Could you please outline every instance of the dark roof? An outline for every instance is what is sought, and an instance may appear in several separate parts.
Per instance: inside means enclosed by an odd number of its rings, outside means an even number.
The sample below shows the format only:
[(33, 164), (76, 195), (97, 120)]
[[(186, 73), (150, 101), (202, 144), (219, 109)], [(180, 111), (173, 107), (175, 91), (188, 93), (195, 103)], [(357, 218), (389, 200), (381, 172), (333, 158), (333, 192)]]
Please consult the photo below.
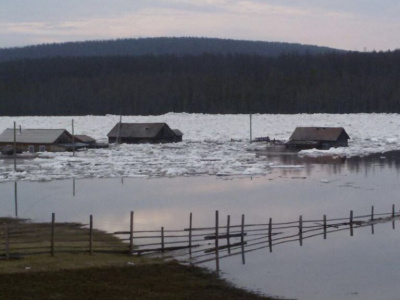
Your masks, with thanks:
[(345, 136), (348, 140), (350, 138), (346, 132), (343, 127), (297, 127), (288, 140), (293, 141), (336, 141), (343, 133)]
[(78, 142), (79, 141), (83, 143), (95, 143), (96, 141), (96, 140), (89, 136), (85, 135), (75, 135), (75, 140), (76, 138)]
[(156, 137), (159, 132), (166, 126), (169, 126), (165, 123), (117, 123), (112, 130), (108, 133), (107, 137), (119, 137), (123, 138), (125, 137), (146, 138), (152, 138)]
[[(65, 132), (69, 133), (64, 129), (25, 129), (21, 130), (17, 129), (16, 132), (16, 142), (19, 143), (46, 144), (50, 144), (55, 143), (58, 138)], [(0, 142), (5, 143), (14, 143), (14, 129), (6, 129), (0, 136)]]
[(183, 133), (178, 129), (172, 129), (172, 130), (175, 134), (175, 135), (179, 136), (183, 136)]

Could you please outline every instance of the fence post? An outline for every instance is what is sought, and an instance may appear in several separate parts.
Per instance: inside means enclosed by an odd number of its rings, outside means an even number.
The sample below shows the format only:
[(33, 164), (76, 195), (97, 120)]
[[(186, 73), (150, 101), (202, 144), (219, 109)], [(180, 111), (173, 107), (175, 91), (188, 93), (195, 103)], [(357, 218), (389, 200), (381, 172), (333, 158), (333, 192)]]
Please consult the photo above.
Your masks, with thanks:
[(164, 227), (161, 227), (161, 250), (164, 254)]
[(350, 214), (350, 235), (353, 236), (353, 212), (351, 209)]
[(230, 247), (230, 215), (228, 215), (227, 218), (227, 238), (228, 254), (232, 253), (231, 252)]
[[(373, 223), (374, 219), (374, 206), (372, 206), (371, 209), (371, 220)], [(374, 234), (374, 225), (375, 224), (371, 223), (371, 233)]]
[(189, 228), (189, 254), (191, 258), (192, 252), (192, 212), (190, 213)]
[(51, 234), (51, 256), (54, 256), (55, 252), (54, 245), (55, 226), (55, 213), (52, 213), (52, 217)]
[(244, 228), (245, 216), (246, 215), (242, 214), (241, 225), (241, 242), (242, 258), (242, 264), (245, 264), (245, 260), (244, 247)]
[(9, 238), (9, 228), (8, 223), (5, 227), (5, 249), (6, 259), (8, 260), (10, 256), (9, 249), (10, 249)]
[(130, 216), (130, 231), (129, 244), (130, 242), (129, 249), (129, 255), (133, 255), (133, 233), (134, 217), (134, 213), (135, 212), (131, 211)]
[(395, 218), (394, 220), (395, 216), (395, 206), (393, 203), (392, 208), (392, 217), (393, 219), (392, 224), (392, 228), (395, 229)]
[(272, 253), (272, 218), (270, 218), (269, 221), (268, 233), (269, 249), (270, 253)]
[(328, 238), (327, 237), (327, 220), (326, 215), (323, 215), (323, 225), (324, 235), (324, 239)]
[(301, 247), (303, 244), (303, 230), (302, 217), (300, 214), (299, 221), (299, 241)]
[(93, 217), (94, 216), (90, 215), (90, 221), (89, 225), (90, 223), (89, 232), (89, 254), (92, 255), (93, 255)]
[(218, 240), (219, 234), (219, 215), (218, 211), (219, 210), (215, 211), (215, 241), (216, 265), (216, 270), (219, 275), (219, 238)]

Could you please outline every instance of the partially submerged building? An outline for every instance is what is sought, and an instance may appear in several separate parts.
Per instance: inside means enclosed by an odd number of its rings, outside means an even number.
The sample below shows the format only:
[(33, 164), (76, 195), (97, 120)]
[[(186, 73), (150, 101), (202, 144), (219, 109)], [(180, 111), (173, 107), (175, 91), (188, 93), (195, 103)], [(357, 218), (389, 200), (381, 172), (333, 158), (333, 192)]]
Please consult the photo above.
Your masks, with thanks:
[(32, 152), (59, 152), (82, 148), (88, 145), (78, 142), (74, 143), (72, 135), (66, 129), (17, 129), (14, 134), (14, 129), (6, 129), (0, 136), (0, 149), (12, 149), (12, 153), (14, 150), (14, 135), (15, 133), (16, 152)]
[(315, 148), (318, 149), (328, 149), (332, 147), (348, 147), (348, 140), (350, 137), (342, 127), (297, 127), (292, 134), (286, 144), (286, 148), (307, 149)]
[(183, 134), (180, 130), (176, 129), (172, 129), (165, 123), (117, 123), (109, 133), (107, 134), (109, 143), (130, 143), (128, 144), (137, 143), (161, 143), (178, 142), (182, 141)]

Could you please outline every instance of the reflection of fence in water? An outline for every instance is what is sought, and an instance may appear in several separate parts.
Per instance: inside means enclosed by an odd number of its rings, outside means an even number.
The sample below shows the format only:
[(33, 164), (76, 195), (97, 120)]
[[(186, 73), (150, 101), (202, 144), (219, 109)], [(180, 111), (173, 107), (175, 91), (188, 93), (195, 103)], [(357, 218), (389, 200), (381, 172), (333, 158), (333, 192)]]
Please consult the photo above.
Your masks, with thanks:
[(231, 225), (231, 220), (228, 214), (226, 225), (221, 225), (218, 210), (215, 214), (215, 223), (213, 227), (193, 228), (193, 217), (191, 212), (189, 219), (189, 227), (182, 230), (166, 230), (162, 226), (160, 230), (134, 231), (134, 213), (131, 211), (129, 230), (114, 232), (113, 236), (94, 229), (92, 216), (90, 216), (88, 226), (72, 223), (55, 223), (55, 216), (53, 213), (51, 223), (25, 223), (19, 224), (15, 221), (5, 225), (0, 224), (0, 258), (47, 253), (53, 255), (57, 253), (123, 253), (131, 255), (151, 255), (162, 253), (164, 257), (168, 255), (183, 262), (199, 264), (215, 260), (217, 272), (219, 268), (219, 259), (241, 254), (243, 263), (245, 263), (245, 253), (267, 248), (272, 252), (274, 246), (297, 241), (302, 247), (304, 240), (321, 235), (325, 240), (328, 233), (332, 233), (347, 230), (353, 235), (356, 228), (371, 226), (371, 233), (374, 234), (374, 226), (379, 223), (391, 222), (394, 230), (396, 220), (400, 219), (400, 213), (396, 213), (394, 204), (391, 213), (375, 214), (372, 206), (370, 215), (354, 216), (351, 210), (348, 218), (327, 219), (325, 214), (321, 220), (303, 220), (301, 215), (297, 221), (282, 223), (273, 223), (271, 217), (268, 223), (262, 224), (245, 224), (245, 215), (241, 216), (241, 223), (237, 225)]
[[(271, 253), (275, 246), (286, 243), (297, 242), (302, 247), (304, 240), (319, 236), (327, 240), (327, 235), (336, 232), (349, 231), (350, 236), (354, 236), (354, 229), (370, 226), (372, 235), (374, 232), (374, 225), (381, 223), (392, 222), (392, 228), (395, 229), (395, 221), (400, 218), (400, 214), (395, 212), (394, 204), (390, 213), (374, 214), (374, 207), (371, 208), (371, 214), (355, 216), (351, 210), (348, 218), (327, 219), (325, 214), (321, 220), (303, 220), (301, 215), (297, 221), (281, 223), (273, 223), (271, 217), (268, 223), (262, 224), (245, 224), (245, 218), (243, 214), (239, 225), (230, 225), (230, 218), (228, 214), (226, 226), (220, 224), (218, 210), (215, 215), (215, 227), (196, 228), (192, 226), (192, 214), (190, 214), (189, 228), (182, 230), (170, 230), (144, 231), (133, 231), (134, 244), (139, 248), (133, 250), (132, 254), (142, 255), (146, 254), (163, 253), (173, 251), (172, 257), (181, 261), (199, 264), (212, 261), (216, 261), (216, 270), (219, 271), (219, 260), (228, 257), (238, 255), (242, 255), (242, 263), (245, 263), (245, 253), (268, 248)], [(152, 239), (151, 243), (139, 243), (145, 239)]]

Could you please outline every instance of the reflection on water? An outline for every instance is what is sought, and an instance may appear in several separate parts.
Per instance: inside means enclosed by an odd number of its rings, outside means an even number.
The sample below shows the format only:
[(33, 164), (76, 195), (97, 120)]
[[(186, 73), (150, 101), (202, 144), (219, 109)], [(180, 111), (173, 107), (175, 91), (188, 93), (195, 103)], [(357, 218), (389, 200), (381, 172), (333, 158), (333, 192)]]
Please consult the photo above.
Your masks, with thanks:
[[(68, 221), (88, 223), (90, 214), (94, 215), (94, 227), (111, 232), (130, 229), (130, 211), (135, 211), (135, 230), (170, 229), (180, 229), (189, 227), (189, 218), (192, 211), (194, 227), (205, 227), (215, 224), (215, 211), (219, 210), (221, 220), (231, 217), (230, 224), (240, 224), (242, 214), (246, 215), (246, 223), (268, 223), (269, 218), (282, 222), (289, 222), (300, 218), (321, 220), (324, 214), (330, 219), (348, 216), (350, 209), (357, 215), (369, 215), (373, 205), (376, 214), (390, 211), (393, 203), (400, 208), (399, 162), (400, 158), (398, 151), (361, 158), (335, 159), (321, 158), (313, 159), (299, 157), (295, 154), (266, 153), (268, 160), (289, 167), (273, 169), (267, 176), (250, 178), (217, 178), (209, 177), (142, 179), (127, 178), (105, 179), (83, 179), (43, 182), (9, 182), (0, 184), (1, 200), (1, 216), (17, 216), (42, 221), (49, 221), (54, 211), (58, 222)], [(304, 241), (303, 246), (288, 244), (279, 246), (271, 254), (268, 248), (246, 254), (245, 265), (241, 265), (242, 257), (228, 257), (220, 262), (220, 268), (225, 276), (238, 285), (271, 294), (300, 299), (396, 299), (400, 291), (397, 280), (400, 276), (400, 269), (393, 262), (397, 260), (400, 237), (398, 230), (388, 230), (387, 224), (375, 225), (375, 235), (367, 227), (359, 228), (351, 238), (347, 232), (336, 232), (325, 241), (321, 238)], [(210, 262), (209, 267), (215, 268), (214, 262)]]

